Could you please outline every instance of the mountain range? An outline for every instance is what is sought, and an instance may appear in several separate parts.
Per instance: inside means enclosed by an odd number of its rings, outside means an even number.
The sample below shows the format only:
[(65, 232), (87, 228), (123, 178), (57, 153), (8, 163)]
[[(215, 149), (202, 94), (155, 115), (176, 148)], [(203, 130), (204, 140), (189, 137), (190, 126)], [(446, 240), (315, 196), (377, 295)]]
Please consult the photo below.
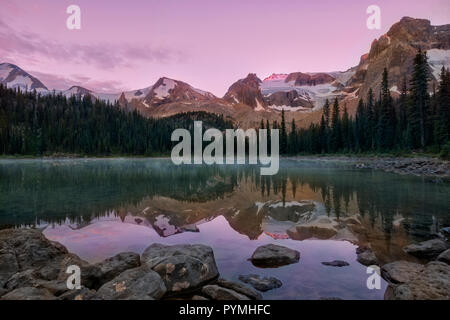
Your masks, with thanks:
[(326, 99), (338, 99), (341, 106), (346, 105), (350, 113), (354, 113), (358, 99), (366, 97), (369, 89), (379, 92), (383, 68), (388, 68), (390, 89), (394, 96), (398, 94), (404, 77), (412, 73), (413, 59), (418, 49), (426, 50), (429, 59), (431, 86), (438, 81), (441, 68), (450, 66), (450, 24), (439, 26), (432, 26), (428, 20), (405, 17), (393, 25), (386, 34), (373, 41), (369, 52), (362, 55), (357, 65), (345, 71), (309, 73), (305, 72), (294, 72), (287, 74), (274, 74), (262, 80), (252, 73), (232, 84), (222, 99), (209, 92), (195, 88), (187, 83), (162, 76), (156, 83), (145, 88), (119, 93), (100, 93), (78, 86), (74, 86), (66, 90), (50, 90), (38, 79), (15, 65), (7, 63), (0, 64), (0, 82), (10, 88), (19, 88), (23, 90), (35, 90), (41, 94), (60, 93), (68, 97), (89, 95), (94, 98), (112, 102), (117, 101), (124, 109), (137, 110), (146, 116), (161, 117), (189, 111), (204, 111), (222, 114), (232, 120), (240, 127), (257, 127), (262, 119), (272, 120), (279, 119), (281, 110), (285, 110), (287, 121), (295, 120), (301, 127), (320, 119), (321, 109)]

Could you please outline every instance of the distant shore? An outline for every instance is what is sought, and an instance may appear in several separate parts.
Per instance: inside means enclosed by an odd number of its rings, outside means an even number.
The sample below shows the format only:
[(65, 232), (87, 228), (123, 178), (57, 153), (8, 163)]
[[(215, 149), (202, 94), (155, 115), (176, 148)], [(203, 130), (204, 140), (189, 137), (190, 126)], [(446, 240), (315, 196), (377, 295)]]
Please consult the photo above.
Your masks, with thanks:
[[(395, 173), (404, 175), (406, 174), (448, 180), (450, 179), (450, 161), (441, 159), (437, 156), (412, 154), (398, 157), (389, 154), (371, 155), (364, 155), (312, 155), (290, 156), (283, 156), (282, 159), (313, 161), (318, 161), (326, 163), (332, 163), (345, 165), (357, 169), (369, 169)], [(74, 154), (56, 154), (48, 156), (0, 156), (0, 160), (23, 160), (30, 159), (53, 160), (76, 159), (114, 159), (118, 158), (129, 159), (169, 159), (169, 155), (148, 156), (132, 155), (87, 156)]]

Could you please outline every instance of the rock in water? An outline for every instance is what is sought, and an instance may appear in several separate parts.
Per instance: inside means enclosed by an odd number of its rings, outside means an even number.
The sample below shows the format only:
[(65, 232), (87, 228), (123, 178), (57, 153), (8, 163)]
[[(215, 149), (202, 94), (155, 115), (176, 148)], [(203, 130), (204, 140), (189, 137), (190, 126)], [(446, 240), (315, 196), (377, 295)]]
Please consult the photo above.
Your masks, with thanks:
[(111, 280), (117, 276), (124, 271), (130, 269), (135, 268), (140, 266), (140, 255), (132, 252), (123, 252), (125, 253), (120, 253), (99, 263), (96, 265), (100, 270), (100, 278), (99, 280), (101, 284), (103, 284)]
[(434, 239), (422, 242), (416, 244), (412, 244), (407, 246), (402, 249), (409, 254), (410, 254), (419, 258), (432, 259), (437, 257), (441, 253), (447, 249), (447, 245), (443, 240), (437, 239)]
[(450, 249), (447, 249), (447, 250), (443, 252), (438, 256), (437, 260), (441, 262), (443, 262), (449, 264), (450, 264)]
[(405, 283), (410, 281), (413, 279), (425, 269), (423, 265), (406, 261), (397, 261), (395, 262), (389, 263), (382, 266), (381, 270), (381, 274), (384, 279), (390, 283), (399, 284)]
[(250, 298), (237, 292), (233, 290), (221, 287), (217, 285), (208, 285), (202, 288), (202, 293), (210, 297), (214, 300), (250, 300)]
[(412, 280), (397, 286), (390, 286), (386, 292), (385, 298), (391, 300), (450, 300), (450, 266), (444, 263), (434, 261), (427, 264), (422, 272), (418, 273)]
[(93, 299), (106, 300), (152, 300), (161, 298), (167, 291), (164, 282), (161, 278), (158, 273), (154, 272), (149, 266), (143, 266), (136, 268), (127, 270), (122, 273), (121, 274), (105, 284), (98, 290)]
[(259, 300), (262, 299), (262, 295), (258, 292), (251, 288), (247, 286), (221, 278), (217, 280), (217, 284), (222, 287), (227, 288), (242, 294), (250, 298), (255, 300)]
[(322, 262), (323, 265), (335, 267), (339, 267), (350, 266), (348, 265), (350, 264), (345, 261), (337, 260), (333, 260), (335, 261), (327, 262)]
[(378, 261), (374, 253), (371, 249), (367, 248), (358, 248), (357, 251), (357, 261), (363, 265), (368, 266), (374, 265), (378, 265)]
[(159, 274), (164, 281), (169, 294), (177, 294), (194, 290), (215, 279), (219, 276), (212, 248), (204, 245), (180, 245), (168, 246), (160, 244), (153, 244), (145, 250), (141, 257), (141, 264), (148, 266)]
[(278, 279), (273, 277), (264, 277), (254, 274), (250, 274), (248, 275), (241, 275), (239, 276), (239, 280), (245, 283), (249, 284), (256, 289), (263, 292), (278, 288), (282, 286), (282, 282)]
[(286, 247), (272, 244), (268, 244), (257, 248), (250, 259), (250, 260), (255, 266), (262, 267), (277, 267), (294, 263), (298, 262), (300, 258), (300, 252)]

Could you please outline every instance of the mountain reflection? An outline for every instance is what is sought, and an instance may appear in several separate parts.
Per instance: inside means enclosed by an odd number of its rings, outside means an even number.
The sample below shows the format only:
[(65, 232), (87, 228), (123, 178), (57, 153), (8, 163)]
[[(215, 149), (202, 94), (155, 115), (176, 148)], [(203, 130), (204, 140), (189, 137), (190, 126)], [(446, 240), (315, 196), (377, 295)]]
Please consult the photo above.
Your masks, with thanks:
[(147, 159), (100, 159), (94, 160), (0, 161), (0, 228), (23, 226), (38, 226), (42, 224), (68, 224), (75, 229), (89, 225), (92, 220), (110, 215), (119, 216), (124, 222), (152, 226), (162, 238), (181, 232), (198, 232), (196, 225), (209, 221), (220, 215), (226, 218), (232, 228), (254, 240), (263, 232), (275, 237), (284, 237), (280, 230), (301, 222), (306, 222), (319, 215), (325, 215), (341, 218), (359, 214), (373, 227), (377, 228), (388, 238), (398, 220), (411, 236), (421, 238), (429, 234), (431, 229), (450, 224), (448, 214), (450, 190), (448, 184), (433, 184), (418, 178), (368, 171), (359, 171), (320, 165), (313, 162), (283, 160), (278, 176), (259, 176), (259, 167), (245, 166), (173, 166), (169, 160)]

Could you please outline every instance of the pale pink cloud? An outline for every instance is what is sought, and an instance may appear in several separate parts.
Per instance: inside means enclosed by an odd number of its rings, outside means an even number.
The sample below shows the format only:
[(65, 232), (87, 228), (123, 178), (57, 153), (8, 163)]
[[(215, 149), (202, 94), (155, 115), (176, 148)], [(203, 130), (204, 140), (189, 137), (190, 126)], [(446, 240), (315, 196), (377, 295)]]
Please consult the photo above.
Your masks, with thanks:
[(62, 43), (58, 41), (46, 39), (35, 33), (15, 30), (8, 26), (0, 20), (0, 55), (10, 59), (22, 60), (31, 59), (29, 60), (46, 59), (53, 60), (59, 62), (81, 64), (89, 64), (101, 68), (109, 68), (132, 67), (139, 64), (143, 61), (148, 62), (169, 63), (172, 61), (179, 61), (183, 59), (183, 55), (178, 50), (162, 47), (150, 47), (146, 45), (138, 46), (126, 43), (118, 44), (105, 43), (87, 44)]
[(87, 89), (99, 92), (112, 93), (119, 93), (125, 90), (128, 87), (123, 82), (116, 80), (110, 80), (92, 79), (92, 78), (80, 75), (68, 75), (70, 76), (63, 75), (51, 74), (33, 70), (28, 72), (37, 78), (41, 81), (49, 88), (60, 90), (65, 90), (73, 86), (81, 86)]

